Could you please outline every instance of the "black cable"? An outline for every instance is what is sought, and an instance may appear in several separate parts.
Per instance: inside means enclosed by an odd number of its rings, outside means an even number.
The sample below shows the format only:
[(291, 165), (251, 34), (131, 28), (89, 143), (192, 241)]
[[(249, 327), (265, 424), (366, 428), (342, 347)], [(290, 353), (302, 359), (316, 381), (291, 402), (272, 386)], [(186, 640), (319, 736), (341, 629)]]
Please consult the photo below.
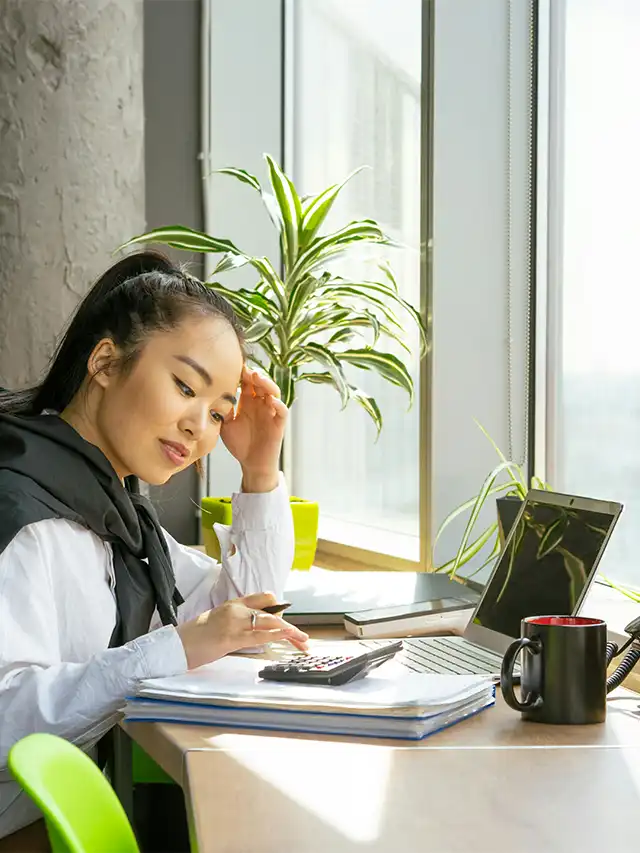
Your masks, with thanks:
[[(632, 638), (621, 648), (620, 653), (626, 649), (631, 642), (632, 646), (631, 649), (625, 656), (612, 675), (607, 679), (606, 686), (607, 693), (619, 686), (640, 660), (640, 642)], [(615, 643), (607, 643), (607, 662), (610, 663), (611, 659), (618, 653)], [(609, 658), (610, 647), (613, 647), (613, 652)]]

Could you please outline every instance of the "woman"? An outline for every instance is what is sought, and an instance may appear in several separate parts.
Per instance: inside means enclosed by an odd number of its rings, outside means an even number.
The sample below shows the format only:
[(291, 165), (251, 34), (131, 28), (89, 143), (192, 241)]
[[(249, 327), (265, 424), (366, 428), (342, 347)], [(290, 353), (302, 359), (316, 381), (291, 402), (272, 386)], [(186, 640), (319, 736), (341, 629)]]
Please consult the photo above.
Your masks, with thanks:
[[(277, 617), (260, 611), (280, 594), (293, 557), (293, 531), (287, 491), (277, 468), (287, 414), (274, 383), (245, 368), (241, 330), (231, 308), (222, 298), (154, 253), (140, 253), (119, 261), (100, 278), (80, 305), (41, 384), (29, 392), (0, 394), (0, 839), (36, 820), (39, 814), (7, 774), (7, 753), (14, 742), (31, 732), (48, 730), (89, 750), (113, 724), (118, 711), (142, 678), (174, 675), (216, 659), (232, 651), (286, 638), (302, 649), (308, 636)], [(179, 544), (161, 529), (149, 502), (125, 491), (124, 479), (133, 474), (149, 484), (160, 484), (211, 452), (220, 436), (242, 467), (242, 492), (234, 496), (232, 528), (216, 527), (222, 546), (222, 565)]]

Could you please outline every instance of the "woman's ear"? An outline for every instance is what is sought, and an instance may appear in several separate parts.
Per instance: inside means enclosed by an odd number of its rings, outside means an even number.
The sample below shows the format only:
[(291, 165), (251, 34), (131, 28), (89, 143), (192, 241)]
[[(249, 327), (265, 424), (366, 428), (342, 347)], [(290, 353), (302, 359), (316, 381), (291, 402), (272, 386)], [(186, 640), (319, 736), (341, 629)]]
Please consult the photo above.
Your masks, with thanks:
[(101, 387), (106, 388), (109, 384), (111, 380), (113, 372), (112, 368), (118, 356), (118, 348), (112, 339), (108, 338), (104, 338), (97, 343), (90, 355), (87, 364), (88, 375), (90, 381), (96, 381)]

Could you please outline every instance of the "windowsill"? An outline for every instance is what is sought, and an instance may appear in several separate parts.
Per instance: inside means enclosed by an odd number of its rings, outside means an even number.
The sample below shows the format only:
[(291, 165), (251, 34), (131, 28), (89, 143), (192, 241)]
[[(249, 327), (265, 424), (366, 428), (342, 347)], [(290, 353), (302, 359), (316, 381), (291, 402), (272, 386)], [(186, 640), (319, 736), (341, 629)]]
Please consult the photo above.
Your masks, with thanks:
[(640, 604), (631, 600), (618, 591), (602, 583), (595, 582), (592, 586), (585, 600), (580, 609), (580, 613), (586, 616), (603, 619), (607, 624), (608, 634), (610, 638), (619, 644), (629, 638), (624, 631), (625, 626), (640, 614)]
[(417, 563), (420, 558), (420, 544), (418, 535), (412, 535), (400, 529), (400, 523), (395, 531), (381, 525), (366, 525), (329, 516), (323, 514), (320, 520), (318, 538), (336, 545), (373, 553), (381, 557), (387, 556), (393, 559), (399, 559)]

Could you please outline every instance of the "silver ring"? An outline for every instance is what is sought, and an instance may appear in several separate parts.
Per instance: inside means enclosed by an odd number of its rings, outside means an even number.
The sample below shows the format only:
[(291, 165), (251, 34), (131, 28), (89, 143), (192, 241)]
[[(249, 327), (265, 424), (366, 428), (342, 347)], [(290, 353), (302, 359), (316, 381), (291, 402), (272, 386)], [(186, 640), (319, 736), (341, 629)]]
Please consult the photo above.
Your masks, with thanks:
[(256, 630), (256, 624), (259, 611), (255, 610), (251, 610), (251, 630), (254, 631)]

